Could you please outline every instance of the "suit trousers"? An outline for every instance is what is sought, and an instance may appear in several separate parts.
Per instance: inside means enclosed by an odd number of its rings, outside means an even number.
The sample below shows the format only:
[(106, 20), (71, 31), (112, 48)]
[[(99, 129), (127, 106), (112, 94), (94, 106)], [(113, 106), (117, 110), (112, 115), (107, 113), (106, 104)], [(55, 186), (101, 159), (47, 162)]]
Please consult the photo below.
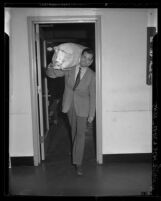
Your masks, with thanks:
[(84, 151), (85, 145), (85, 136), (87, 125), (87, 117), (81, 117), (77, 115), (76, 114), (74, 106), (74, 104), (72, 103), (69, 111), (68, 114), (69, 123), (71, 128), (72, 142), (72, 161), (74, 165), (81, 165), (83, 160)]

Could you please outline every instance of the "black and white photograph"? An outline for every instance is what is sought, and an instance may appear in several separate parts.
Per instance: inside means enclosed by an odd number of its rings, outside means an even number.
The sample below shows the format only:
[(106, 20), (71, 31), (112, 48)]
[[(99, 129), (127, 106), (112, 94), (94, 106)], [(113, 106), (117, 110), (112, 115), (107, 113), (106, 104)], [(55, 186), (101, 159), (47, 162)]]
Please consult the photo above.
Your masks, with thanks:
[(158, 88), (154, 77), (157, 73), (157, 61), (158, 9), (154, 7), (128, 8), (110, 8), (107, 3), (99, 7), (55, 6), (44, 4), (32, 7), (22, 6), (8, 6), (4, 7), (5, 68), (8, 68), (9, 81), (8, 100), (9, 108), (7, 169), (8, 173), (8, 196), (66, 196), (94, 196), (98, 197), (107, 196), (152, 196), (159, 195), (153, 184), (157, 185), (158, 172), (157, 121), (154, 117), (154, 110), (157, 114), (157, 101), (154, 97), (154, 89)]

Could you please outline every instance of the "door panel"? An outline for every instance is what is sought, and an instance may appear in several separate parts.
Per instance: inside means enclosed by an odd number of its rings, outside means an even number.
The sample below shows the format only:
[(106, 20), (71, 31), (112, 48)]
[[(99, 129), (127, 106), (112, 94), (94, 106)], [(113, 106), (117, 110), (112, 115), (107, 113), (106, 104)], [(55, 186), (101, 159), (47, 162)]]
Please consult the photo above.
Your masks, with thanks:
[(37, 86), (38, 102), (39, 119), (39, 129), (40, 141), (41, 155), (41, 159), (44, 160), (45, 160), (44, 143), (44, 119), (43, 110), (42, 87), (42, 74), (41, 65), (40, 48), (40, 44), (39, 29), (39, 25), (37, 24), (35, 25), (36, 37), (36, 48), (35, 46), (36, 50), (36, 57), (37, 73)]

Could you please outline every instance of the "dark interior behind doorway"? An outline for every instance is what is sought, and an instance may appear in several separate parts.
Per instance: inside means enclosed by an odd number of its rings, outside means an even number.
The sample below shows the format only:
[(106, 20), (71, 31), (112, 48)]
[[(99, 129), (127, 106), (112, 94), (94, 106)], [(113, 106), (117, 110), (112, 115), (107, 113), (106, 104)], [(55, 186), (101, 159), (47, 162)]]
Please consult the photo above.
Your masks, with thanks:
[[(52, 57), (54, 53), (53, 47), (62, 43), (67, 43), (69, 42), (76, 43), (92, 48), (95, 53), (95, 23), (56, 23), (54, 24), (40, 24), (40, 35), (41, 45), (44, 40), (46, 41), (46, 64), (48, 65), (51, 61)], [(59, 93), (58, 97), (63, 95), (64, 87), (64, 78), (58, 78), (56, 82), (54, 80), (56, 79), (52, 79), (47, 77), (49, 97), (49, 114), (50, 112), (50, 107), (52, 103), (54, 96), (54, 89), (59, 89)], [(88, 128), (90, 132), (88, 133), (91, 133), (91, 129), (94, 129), (94, 134), (96, 129), (95, 126), (95, 121), (92, 126), (94, 127), (92, 128), (90, 127)], [(95, 71), (95, 60), (90, 68)], [(61, 112), (61, 106), (60, 108), (61, 103), (60, 102), (59, 109), (59, 115)], [(42, 47), (41, 49), (41, 55), (43, 54)], [(94, 135), (94, 145), (95, 143), (95, 134)], [(60, 139), (60, 135), (56, 134), (55, 136), (59, 136)], [(45, 74), (41, 75), (45, 77)]]

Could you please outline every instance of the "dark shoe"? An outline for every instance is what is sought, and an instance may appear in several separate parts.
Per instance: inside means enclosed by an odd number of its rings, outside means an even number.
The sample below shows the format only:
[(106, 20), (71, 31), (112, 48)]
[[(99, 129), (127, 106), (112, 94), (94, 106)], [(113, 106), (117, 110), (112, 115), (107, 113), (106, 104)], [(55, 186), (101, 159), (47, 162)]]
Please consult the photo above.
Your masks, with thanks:
[(76, 165), (76, 169), (77, 175), (81, 176), (82, 174), (83, 176), (82, 167), (80, 165)]

